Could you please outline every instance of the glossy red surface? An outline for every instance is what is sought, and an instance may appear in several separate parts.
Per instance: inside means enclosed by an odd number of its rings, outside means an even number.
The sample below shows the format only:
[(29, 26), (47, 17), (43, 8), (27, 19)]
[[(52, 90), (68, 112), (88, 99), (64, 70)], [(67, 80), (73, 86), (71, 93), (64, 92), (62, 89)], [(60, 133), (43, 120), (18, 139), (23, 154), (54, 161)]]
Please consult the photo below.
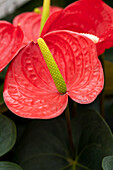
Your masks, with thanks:
[[(44, 27), (41, 35), (42, 37), (48, 32), (54, 31), (57, 30), (69, 30), (82, 33), (89, 33), (98, 36), (100, 40), (97, 46), (98, 55), (102, 54), (107, 48), (113, 47), (113, 9), (106, 4), (101, 0), (79, 0), (66, 7), (57, 17), (54, 15), (57, 15), (53, 13), (51, 17), (47, 21)], [(51, 19), (52, 17), (52, 21)]]
[(4, 21), (0, 21), (0, 71), (2, 71), (7, 64), (13, 59), (15, 55), (18, 51), (20, 48), (22, 44), (23, 38), (23, 33), (20, 28), (18, 25), (18, 27), (14, 27), (13, 25), (8, 22)]
[(43, 37), (49, 48), (55, 60), (64, 79), (66, 83), (67, 88), (67, 92), (63, 95), (58, 92), (56, 88), (53, 80), (48, 69), (38, 46), (38, 44), (33, 43), (33, 42), (29, 44), (19, 52), (15, 58), (10, 65), (7, 72), (5, 80), (4, 91), (4, 99), (6, 104), (11, 111), (18, 115), (22, 117), (31, 118), (38, 118), (45, 119), (57, 117), (59, 115), (63, 112), (67, 105), (68, 99), (68, 95), (75, 101), (82, 104), (91, 103), (103, 89), (104, 79), (102, 67), (98, 58), (95, 44), (91, 40), (86, 37), (70, 31), (56, 31), (47, 34)]
[[(39, 37), (40, 31), (41, 16), (43, 15), (39, 14), (38, 14), (34, 12), (26, 12), (24, 13), (23, 13), (15, 17), (13, 21), (13, 25), (16, 26), (19, 24), (24, 33), (24, 39), (23, 43), (26, 45), (28, 43), (32, 41), (36, 42)], [(61, 11), (61, 8), (53, 6), (50, 9), (50, 14), (51, 14), (56, 11)], [(42, 14), (42, 9), (41, 7), (39, 8), (41, 11)]]

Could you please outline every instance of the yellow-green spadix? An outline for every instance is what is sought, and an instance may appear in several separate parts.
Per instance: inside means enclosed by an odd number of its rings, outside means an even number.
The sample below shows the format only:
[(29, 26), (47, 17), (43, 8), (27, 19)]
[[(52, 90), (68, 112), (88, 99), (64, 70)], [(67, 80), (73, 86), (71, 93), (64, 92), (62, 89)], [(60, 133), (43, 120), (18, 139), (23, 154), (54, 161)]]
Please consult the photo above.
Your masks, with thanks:
[(62, 75), (61, 74), (61, 73), (52, 55), (48, 47), (45, 42), (42, 38), (39, 38), (37, 41), (40, 48), (42, 54), (49, 70), (52, 77), (54, 81), (56, 87), (60, 94), (61, 93), (65, 93), (66, 91), (66, 84)]

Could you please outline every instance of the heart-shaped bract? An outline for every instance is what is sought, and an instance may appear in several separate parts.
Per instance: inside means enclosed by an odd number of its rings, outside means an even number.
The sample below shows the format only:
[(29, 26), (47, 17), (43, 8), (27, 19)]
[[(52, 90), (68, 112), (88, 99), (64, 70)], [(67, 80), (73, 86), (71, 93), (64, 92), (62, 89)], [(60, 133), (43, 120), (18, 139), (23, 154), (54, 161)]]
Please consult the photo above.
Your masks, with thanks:
[[(42, 7), (39, 8), (40, 12), (39, 14), (35, 12), (26, 12), (19, 15), (15, 17), (13, 21), (13, 25), (16, 26), (19, 24), (24, 33), (24, 40), (23, 42), (26, 46), (26, 44), (32, 41), (36, 42), (39, 37), (40, 32), (40, 28), (42, 13)], [(61, 11), (62, 9), (60, 7), (52, 6), (50, 8), (50, 14), (51, 14), (56, 11)]]
[(2, 71), (7, 64), (13, 59), (15, 55), (18, 51), (22, 45), (23, 37), (23, 33), (19, 26), (15, 27), (10, 23), (5, 21), (0, 21), (0, 71)]
[(103, 89), (104, 79), (102, 67), (97, 55), (96, 48), (95, 44), (88, 38), (84, 36), (74, 32), (68, 31), (57, 31), (46, 34), (43, 38), (48, 46), (64, 79), (66, 84), (67, 90), (65, 94), (60, 94), (57, 90), (51, 75), (42, 55), (37, 43), (32, 42), (22, 49), (17, 55), (10, 65), (7, 72), (5, 80), (4, 91), (4, 99), (9, 109), (16, 114), (22, 117), (31, 118), (38, 118), (45, 119), (57, 117), (59, 115), (63, 112), (67, 105), (68, 99), (68, 95), (75, 101), (82, 104), (91, 103)]
[(113, 9), (106, 4), (101, 0), (80, 0), (76, 2), (75, 2), (68, 6), (63, 10), (61, 11), (57, 17), (55, 13), (52, 14), (47, 21), (42, 31), (41, 37), (42, 36), (49, 32), (57, 30), (69, 30), (81, 33), (87, 33), (95, 35), (98, 37), (99, 37), (99, 42), (97, 43), (97, 47), (98, 55), (102, 54), (107, 48), (113, 47)]

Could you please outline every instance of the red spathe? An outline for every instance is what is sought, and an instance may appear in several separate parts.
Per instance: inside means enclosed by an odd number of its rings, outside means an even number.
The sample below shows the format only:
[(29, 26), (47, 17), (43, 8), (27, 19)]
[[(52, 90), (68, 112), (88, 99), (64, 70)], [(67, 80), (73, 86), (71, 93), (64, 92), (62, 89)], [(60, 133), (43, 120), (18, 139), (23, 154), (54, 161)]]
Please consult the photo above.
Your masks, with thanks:
[(4, 99), (6, 104), (11, 111), (18, 115), (22, 117), (29, 118), (34, 118), (47, 119), (56, 117), (62, 113), (65, 109), (67, 105), (68, 101), (68, 95), (75, 101), (82, 104), (91, 103), (103, 89), (104, 79), (102, 67), (97, 55), (96, 48), (95, 44), (91, 40), (86, 37), (74, 32), (68, 31), (57, 31), (46, 34), (43, 38), (47, 44), (53, 56), (64, 79), (66, 83), (67, 88), (67, 92), (65, 94), (61, 94), (57, 91), (56, 87), (44, 60), (37, 43), (30, 43), (20, 51), (10, 65), (8, 69), (7, 74), (5, 79), (4, 92)]
[(49, 17), (42, 31), (41, 37), (42, 36), (49, 32), (57, 30), (69, 30), (81, 33), (87, 33), (95, 35), (98, 37), (99, 37), (99, 42), (97, 43), (97, 47), (98, 55), (104, 53), (105, 49), (107, 49), (111, 47), (113, 47), (113, 9), (106, 4), (101, 0), (80, 0), (71, 4), (61, 11), (57, 17), (56, 18), (56, 14), (54, 13)]
[(6, 21), (0, 21), (0, 71), (2, 71), (12, 59), (13, 59), (15, 55), (21, 47), (22, 45), (23, 37), (23, 33), (19, 26), (15, 27), (10, 23)]

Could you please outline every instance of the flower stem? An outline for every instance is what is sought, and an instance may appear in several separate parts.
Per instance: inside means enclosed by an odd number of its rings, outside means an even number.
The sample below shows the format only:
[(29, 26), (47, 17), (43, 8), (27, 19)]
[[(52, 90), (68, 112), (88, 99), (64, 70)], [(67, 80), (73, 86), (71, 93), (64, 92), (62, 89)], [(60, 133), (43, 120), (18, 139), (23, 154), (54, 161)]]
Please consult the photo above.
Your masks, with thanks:
[(75, 156), (74, 155), (74, 146), (73, 142), (72, 133), (71, 122), (70, 118), (69, 105), (68, 105), (65, 111), (65, 115), (67, 126), (68, 134), (70, 146), (71, 152), (73, 158), (73, 160)]
[(49, 15), (50, 9), (50, 0), (43, 0), (43, 6), (42, 17), (41, 22), (40, 33), (41, 35), (42, 30), (47, 19)]
[(74, 101), (69, 97), (69, 101), (68, 102), (71, 109), (70, 111), (72, 115), (72, 119), (73, 118), (76, 116), (77, 110), (77, 103)]
[(72, 170), (76, 170), (76, 165), (74, 163), (72, 166)]
[[(100, 106), (100, 113), (103, 118), (105, 118), (104, 109), (104, 88), (103, 90), (99, 96)], [(105, 73), (104, 60), (104, 54), (103, 54), (101, 55), (100, 55), (99, 59), (100, 59), (103, 69), (104, 73), (104, 77), (105, 77)]]

